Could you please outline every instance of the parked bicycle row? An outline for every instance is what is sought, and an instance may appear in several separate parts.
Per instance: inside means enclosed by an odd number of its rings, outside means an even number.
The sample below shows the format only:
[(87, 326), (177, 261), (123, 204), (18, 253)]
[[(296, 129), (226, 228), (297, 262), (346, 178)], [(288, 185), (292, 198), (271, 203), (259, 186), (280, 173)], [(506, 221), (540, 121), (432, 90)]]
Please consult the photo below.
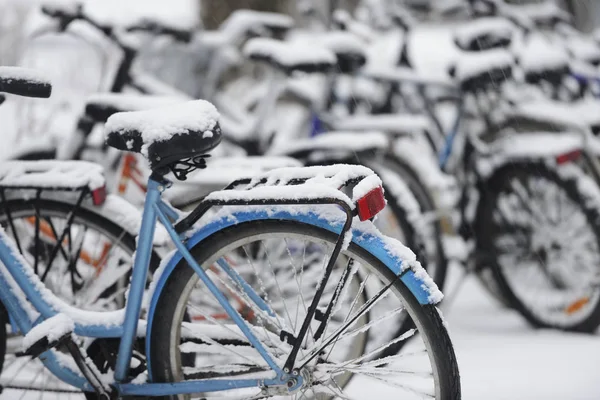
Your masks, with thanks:
[[(0, 382), (6, 391), (82, 394), (89, 398), (132, 395), (153, 396), (198, 395), (227, 390), (236, 398), (300, 397), (319, 398), (364, 398), (368, 382), (377, 383), (381, 396), (460, 399), (459, 371), (438, 305), (451, 260), (456, 259), (477, 276), (490, 294), (536, 326), (593, 333), (600, 324), (599, 193), (594, 120), (597, 42), (572, 28), (565, 13), (547, 4), (521, 8), (493, 0), (454, 2), (441, 13), (424, 12), (392, 2), (365, 2), (355, 15), (338, 10), (330, 29), (300, 28), (286, 15), (238, 10), (216, 32), (192, 31), (146, 19), (124, 29), (98, 22), (82, 5), (43, 5), (42, 12), (66, 33), (76, 22), (94, 29), (124, 53), (109, 92), (90, 95), (74, 132), (55, 148), (29, 153), (0, 165), (0, 199), (3, 203), (0, 282), (5, 354)], [(199, 42), (213, 52), (204, 97), (211, 102), (195, 100), (139, 72), (134, 64), (141, 50), (131, 35), (162, 37), (191, 45)], [(445, 34), (454, 55), (440, 77), (418, 71), (410, 38), (432, 14), (441, 21), (461, 20)], [(7, 67), (0, 69), (0, 92), (37, 97), (50, 96), (50, 82), (30, 71)], [(107, 140), (99, 146), (89, 137), (98, 126), (104, 126)], [(244, 73), (232, 80), (224, 78), (240, 64)]]

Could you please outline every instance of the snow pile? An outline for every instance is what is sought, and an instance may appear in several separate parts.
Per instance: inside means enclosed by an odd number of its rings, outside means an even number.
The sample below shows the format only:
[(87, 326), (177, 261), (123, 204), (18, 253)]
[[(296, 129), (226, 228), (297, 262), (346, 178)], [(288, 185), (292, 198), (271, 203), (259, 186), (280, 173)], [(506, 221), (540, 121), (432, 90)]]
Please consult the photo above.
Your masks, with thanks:
[(459, 45), (464, 48), (469, 47), (470, 43), (475, 40), (482, 37), (489, 36), (499, 38), (506, 38), (510, 39), (515, 29), (513, 24), (504, 18), (490, 17), (476, 19), (456, 29), (454, 33), (455, 39)]
[(105, 185), (105, 179), (103, 173), (103, 169), (100, 165), (83, 161), (67, 161), (43, 160), (41, 161), (8, 161), (0, 164), (0, 186), (18, 188), (34, 187), (45, 188), (60, 188), (75, 189), (87, 186), (90, 190), (95, 190)]
[[(354, 208), (354, 202), (358, 200), (357, 196), (361, 197), (366, 193), (382, 184), (380, 179), (367, 167), (353, 165), (337, 164), (338, 165), (307, 167), (297, 167), (279, 168), (253, 176), (250, 182), (245, 188), (239, 189), (217, 191), (210, 194), (206, 197), (206, 201), (278, 201), (311, 200), (325, 198), (332, 198), (346, 203), (350, 208)], [(360, 180), (357, 184), (358, 190), (353, 196), (352, 200), (345, 194), (338, 189), (354, 180)], [(373, 176), (377, 178), (366, 179)]]
[(523, 69), (528, 72), (540, 72), (551, 69), (566, 67), (569, 62), (568, 53), (542, 35), (532, 35), (519, 51), (519, 62)]
[(379, 176), (375, 175), (370, 175), (363, 179), (353, 188), (352, 193), (352, 197), (354, 201), (356, 201), (362, 198), (375, 189), (382, 186), (383, 184)]
[(200, 17), (199, 2), (192, 0), (172, 0), (168, 2), (160, 1), (136, 0), (104, 0), (100, 1), (94, 0), (81, 0), (77, 1), (69, 0), (53, 0), (54, 6), (69, 10), (74, 8), (77, 3), (83, 4), (85, 13), (89, 15), (100, 23), (118, 26), (127, 26), (132, 25), (144, 19), (149, 19), (156, 20), (165, 25), (176, 27), (180, 29), (191, 29), (197, 27), (200, 21)]
[(153, 143), (168, 140), (175, 135), (188, 134), (194, 132), (201, 133), (203, 137), (211, 137), (219, 119), (219, 113), (211, 103), (203, 100), (196, 100), (175, 105), (142, 111), (125, 112), (112, 115), (108, 120), (105, 127), (105, 132), (119, 132), (136, 131), (140, 133), (144, 144), (142, 150), (143, 155), (147, 152), (147, 147)]
[(247, 35), (252, 32), (256, 32), (260, 33), (265, 27), (280, 29), (289, 29), (293, 27), (295, 21), (290, 16), (278, 13), (266, 12), (244, 9), (233, 11), (228, 17), (219, 27), (220, 34), (223, 34), (230, 43), (239, 42)]
[(463, 53), (457, 61), (456, 70), (456, 78), (461, 81), (464, 81), (483, 74), (494, 69), (503, 69), (512, 67), (514, 63), (514, 58), (511, 53), (503, 49), (494, 49), (483, 52)]
[(38, 341), (45, 337), (47, 338), (49, 343), (53, 343), (74, 330), (75, 324), (73, 320), (65, 314), (60, 313), (42, 322), (34, 327), (23, 337), (22, 344), (23, 350), (27, 350)]
[(319, 46), (322, 46), (330, 50), (336, 54), (353, 54), (364, 55), (367, 48), (364, 40), (355, 34), (345, 31), (311, 32), (313, 31), (296, 31), (287, 39), (292, 43), (298, 43), (309, 46), (318, 43)]
[(320, 43), (337, 54), (351, 53), (352, 54), (365, 54), (365, 44), (359, 37), (352, 33), (340, 31), (334, 31), (321, 35), (319, 43)]
[(566, 44), (567, 48), (571, 54), (575, 59), (582, 60), (588, 62), (597, 62), (600, 58), (600, 47), (595, 41), (587, 37), (581, 36), (573, 36), (569, 37)]
[(267, 38), (253, 38), (244, 47), (243, 52), (246, 57), (252, 58), (254, 57), (267, 58), (272, 62), (286, 68), (293, 68), (294, 66), (306, 64), (327, 65), (335, 65), (336, 61), (336, 56), (331, 51), (324, 47), (317, 45), (310, 45), (301, 41), (289, 42), (284, 42)]
[(45, 76), (42, 72), (33, 69), (20, 67), (8, 66), (0, 66), (0, 83), (5, 80), (8, 84), (12, 81), (20, 81), (29, 82), (34, 84), (38, 84), (51, 85), (50, 79)]

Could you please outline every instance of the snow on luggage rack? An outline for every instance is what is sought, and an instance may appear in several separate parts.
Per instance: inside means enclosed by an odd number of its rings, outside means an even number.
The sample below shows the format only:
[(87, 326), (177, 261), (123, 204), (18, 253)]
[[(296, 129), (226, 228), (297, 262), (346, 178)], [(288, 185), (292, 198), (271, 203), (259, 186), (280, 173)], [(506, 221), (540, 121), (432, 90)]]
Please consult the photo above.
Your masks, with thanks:
[[(238, 179), (222, 190), (213, 192), (205, 197), (199, 205), (185, 218), (176, 225), (177, 232), (182, 233), (188, 229), (206, 213), (212, 206), (267, 205), (337, 205), (343, 209), (347, 217), (344, 233), (350, 228), (352, 218), (357, 214), (361, 220), (371, 219), (386, 206), (380, 178), (369, 168), (357, 165), (338, 164), (327, 166), (299, 167), (278, 168), (243, 179)], [(352, 185), (352, 199), (339, 189)]]
[(62, 161), (54, 160), (32, 161), (18, 161), (8, 161), (0, 163), (0, 191), (3, 197), (5, 190), (36, 190), (39, 194), (42, 190), (55, 191), (81, 191), (81, 200), (89, 191), (95, 205), (101, 205), (106, 198), (105, 179), (102, 166), (93, 163), (81, 161)]

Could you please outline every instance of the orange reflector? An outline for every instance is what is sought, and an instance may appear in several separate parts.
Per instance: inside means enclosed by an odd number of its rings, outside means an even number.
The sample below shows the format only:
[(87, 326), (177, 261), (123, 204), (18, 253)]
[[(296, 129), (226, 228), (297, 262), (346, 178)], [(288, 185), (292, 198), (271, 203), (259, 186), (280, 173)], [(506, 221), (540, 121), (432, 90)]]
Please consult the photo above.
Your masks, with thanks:
[(571, 315), (581, 310), (589, 301), (589, 297), (585, 297), (578, 300), (577, 300), (568, 306), (565, 310), (567, 314)]
[(361, 221), (364, 221), (372, 218), (376, 215), (382, 210), (383, 210), (386, 204), (384, 196), (382, 187), (380, 186), (375, 188), (370, 191), (364, 196), (360, 198), (357, 202), (358, 215)]
[(558, 165), (564, 164), (569, 162), (576, 161), (581, 155), (581, 150), (574, 150), (569, 152), (561, 154), (556, 157), (556, 161)]
[(101, 187), (96, 189), (92, 191), (92, 196), (93, 204), (97, 206), (101, 205), (105, 202), (107, 194), (106, 193), (106, 188), (107, 187), (103, 186)]

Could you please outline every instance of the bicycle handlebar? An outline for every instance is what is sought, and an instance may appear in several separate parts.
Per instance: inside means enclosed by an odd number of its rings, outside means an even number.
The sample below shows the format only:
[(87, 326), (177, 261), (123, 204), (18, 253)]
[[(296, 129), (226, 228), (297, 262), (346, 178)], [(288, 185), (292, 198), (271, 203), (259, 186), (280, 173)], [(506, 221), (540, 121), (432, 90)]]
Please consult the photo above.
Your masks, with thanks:
[[(79, 2), (72, 6), (55, 5), (43, 5), (41, 9), (44, 14), (59, 21), (60, 31), (66, 30), (71, 23), (78, 20), (86, 22), (104, 34), (122, 48), (128, 47), (114, 34), (113, 26), (104, 25), (96, 21), (83, 11), (83, 7)], [(146, 19), (124, 29), (125, 31), (132, 32), (137, 32), (141, 31), (161, 35), (166, 35), (171, 37), (180, 42), (189, 43), (193, 37), (193, 33), (188, 30), (183, 30), (164, 25), (157, 21)]]
[(103, 25), (97, 22), (83, 12), (83, 4), (77, 3), (72, 6), (54, 5), (43, 5), (41, 8), (42, 13), (59, 21), (61, 31), (66, 30), (71, 23), (77, 20), (85, 21), (100, 31), (107, 36), (117, 41), (117, 39), (113, 34), (113, 30), (111, 26)]
[(157, 35), (164, 35), (169, 36), (178, 41), (184, 43), (190, 43), (193, 37), (193, 32), (189, 30), (179, 29), (165, 25), (157, 21), (148, 19), (144, 19), (138, 23), (128, 27), (125, 29), (129, 32), (146, 32), (151, 33)]

